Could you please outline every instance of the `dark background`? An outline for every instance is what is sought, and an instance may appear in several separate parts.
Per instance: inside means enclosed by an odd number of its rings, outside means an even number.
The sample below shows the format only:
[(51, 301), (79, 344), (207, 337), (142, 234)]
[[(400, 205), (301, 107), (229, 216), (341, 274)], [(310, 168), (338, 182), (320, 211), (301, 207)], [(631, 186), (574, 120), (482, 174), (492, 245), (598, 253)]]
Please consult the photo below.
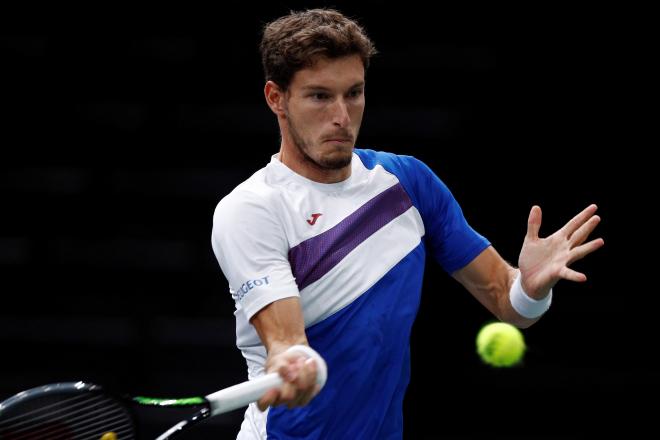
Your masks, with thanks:
[[(39, 20), (5, 14), (10, 30), (0, 38), (3, 137), (0, 159), (0, 400), (30, 387), (52, 382), (86, 380), (138, 394), (169, 396), (205, 394), (247, 379), (244, 363), (234, 344), (233, 302), (209, 244), (213, 209), (221, 197), (267, 162), (279, 148), (277, 123), (263, 101), (263, 81), (257, 48), (263, 24), (302, 5), (276, 1), (268, 6), (234, 2), (210, 10), (178, 9), (140, 12), (114, 9), (40, 11)], [(480, 327), (494, 318), (433, 262), (428, 264), (422, 304), (412, 337), (413, 373), (405, 404), (405, 438), (585, 438), (597, 432), (632, 431), (649, 422), (651, 401), (660, 390), (653, 329), (657, 291), (652, 260), (644, 259), (655, 250), (649, 191), (651, 162), (641, 154), (635, 135), (639, 106), (629, 101), (638, 91), (638, 40), (626, 31), (635, 25), (619, 10), (485, 10), (475, 6), (430, 8), (423, 3), (362, 2), (358, 5), (331, 3), (363, 24), (379, 50), (367, 75), (367, 107), (358, 146), (413, 155), (425, 161), (451, 187), (471, 225), (487, 237), (507, 260), (516, 263), (531, 205), (540, 204), (544, 212), (542, 236), (553, 232), (591, 202), (596, 202), (603, 220), (595, 235), (605, 237), (606, 247), (573, 266), (589, 276), (586, 284), (558, 283), (551, 311), (537, 324), (524, 331), (529, 350), (521, 367), (499, 371), (482, 365), (475, 353), (474, 340)], [(212, 419), (189, 438), (234, 438), (243, 415), (240, 410)], [(146, 411), (144, 429), (152, 437), (169, 426), (173, 418)], [(330, 3), (306, 2), (307, 8)]]

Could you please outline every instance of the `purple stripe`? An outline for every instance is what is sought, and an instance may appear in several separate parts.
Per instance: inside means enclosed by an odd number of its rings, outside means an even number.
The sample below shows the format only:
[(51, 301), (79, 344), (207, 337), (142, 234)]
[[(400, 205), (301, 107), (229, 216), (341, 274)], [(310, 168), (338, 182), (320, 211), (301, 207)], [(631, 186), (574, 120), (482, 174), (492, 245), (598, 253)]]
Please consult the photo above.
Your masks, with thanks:
[(378, 230), (406, 211), (412, 206), (412, 202), (403, 188), (400, 184), (396, 184), (373, 198), (332, 228), (319, 235), (302, 242), (290, 250), (288, 255), (293, 274), (300, 290), (321, 278), (340, 262), (344, 257)]

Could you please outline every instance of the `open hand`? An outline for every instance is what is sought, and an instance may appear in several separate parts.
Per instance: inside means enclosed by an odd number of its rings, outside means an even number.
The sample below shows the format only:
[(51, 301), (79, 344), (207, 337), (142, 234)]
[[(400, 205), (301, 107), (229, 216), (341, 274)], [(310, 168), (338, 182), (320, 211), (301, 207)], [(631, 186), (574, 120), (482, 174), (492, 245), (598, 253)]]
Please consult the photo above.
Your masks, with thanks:
[(572, 219), (563, 227), (545, 239), (538, 236), (541, 224), (542, 214), (540, 206), (533, 206), (529, 214), (527, 231), (519, 258), (518, 265), (520, 269), (523, 290), (532, 298), (540, 299), (547, 295), (550, 289), (561, 279), (579, 282), (587, 281), (586, 275), (569, 268), (570, 264), (582, 258), (601, 247), (605, 243), (602, 238), (595, 239), (585, 243), (586, 240), (600, 221), (600, 217), (595, 214), (597, 207), (594, 203), (586, 208)]

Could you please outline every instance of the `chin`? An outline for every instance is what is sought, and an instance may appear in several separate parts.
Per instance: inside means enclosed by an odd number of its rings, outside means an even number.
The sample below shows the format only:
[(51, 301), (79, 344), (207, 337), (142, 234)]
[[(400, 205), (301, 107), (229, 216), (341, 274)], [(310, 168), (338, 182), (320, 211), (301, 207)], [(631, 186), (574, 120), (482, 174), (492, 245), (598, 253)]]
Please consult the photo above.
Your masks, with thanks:
[(346, 167), (350, 165), (351, 163), (353, 151), (353, 147), (350, 147), (350, 149), (343, 149), (340, 151), (334, 151), (331, 153), (323, 156), (317, 163), (322, 167), (326, 169), (341, 169)]

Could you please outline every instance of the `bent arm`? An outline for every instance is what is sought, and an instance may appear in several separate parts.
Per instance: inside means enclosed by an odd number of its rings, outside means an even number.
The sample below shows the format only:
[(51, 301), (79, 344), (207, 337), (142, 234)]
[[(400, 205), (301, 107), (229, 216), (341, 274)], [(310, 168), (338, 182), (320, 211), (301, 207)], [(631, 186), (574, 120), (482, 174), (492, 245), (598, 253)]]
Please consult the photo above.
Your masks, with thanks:
[(453, 273), (452, 277), (460, 283), (483, 305), (500, 320), (510, 323), (520, 328), (526, 328), (538, 321), (540, 317), (532, 319), (526, 318), (517, 313), (513, 308), (509, 297), (509, 293), (512, 285), (520, 271), (513, 267), (502, 258), (493, 247), (489, 246), (467, 265)]
[(298, 297), (289, 297), (272, 302), (260, 310), (252, 317), (251, 321), (267, 351), (268, 355), (265, 368), (267, 372), (278, 372), (285, 382), (279, 389), (273, 389), (266, 393), (258, 402), (259, 409), (263, 411), (269, 406), (285, 404), (290, 408), (306, 405), (321, 389), (316, 383), (317, 367), (314, 361), (297, 352), (287, 352), (288, 348), (294, 345), (309, 345), (306, 337), (302, 309)]
[(291, 297), (278, 300), (273, 302), (263, 308), (252, 317), (251, 323), (255, 328), (261, 340), (266, 348), (269, 358), (284, 351), (291, 346), (299, 344), (304, 345), (308, 345), (304, 327), (304, 321), (301, 306), (298, 297)]

